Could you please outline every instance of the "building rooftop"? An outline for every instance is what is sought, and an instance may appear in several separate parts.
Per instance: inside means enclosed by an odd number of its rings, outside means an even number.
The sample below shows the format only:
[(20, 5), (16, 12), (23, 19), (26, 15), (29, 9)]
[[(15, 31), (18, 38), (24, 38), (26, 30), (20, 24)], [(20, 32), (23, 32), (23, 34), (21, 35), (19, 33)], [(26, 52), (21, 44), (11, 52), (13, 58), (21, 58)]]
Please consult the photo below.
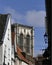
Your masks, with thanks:
[(27, 58), (23, 56), (22, 51), (17, 45), (17, 55), (19, 58), (21, 60), (31, 65), (33, 63), (31, 62), (26, 59)]
[(7, 21), (7, 18), (8, 14), (0, 14), (0, 42), (1, 42), (4, 35), (6, 25)]
[(33, 30), (33, 26), (30, 26), (22, 24), (15, 23), (11, 25), (14, 26), (19, 26), (28, 28), (32, 28)]

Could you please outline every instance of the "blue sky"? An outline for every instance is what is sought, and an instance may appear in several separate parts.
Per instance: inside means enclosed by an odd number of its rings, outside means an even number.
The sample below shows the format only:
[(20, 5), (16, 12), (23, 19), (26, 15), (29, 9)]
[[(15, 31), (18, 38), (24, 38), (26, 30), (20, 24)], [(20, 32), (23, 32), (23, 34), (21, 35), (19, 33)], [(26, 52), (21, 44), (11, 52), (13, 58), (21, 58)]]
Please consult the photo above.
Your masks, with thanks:
[(34, 48), (35, 50), (34, 55), (36, 56), (40, 53), (42, 53), (41, 49), (46, 47), (48, 45), (45, 45), (44, 38), (43, 36), (45, 32), (45, 14), (46, 16), (45, 9), (45, 0), (0, 0), (0, 13), (11, 13), (12, 19), (12, 23), (14, 23), (15, 22), (24, 24), (34, 26), (34, 35), (35, 33), (34, 37), (35, 35), (34, 41), (35, 39), (35, 42), (34, 45), (35, 43)]

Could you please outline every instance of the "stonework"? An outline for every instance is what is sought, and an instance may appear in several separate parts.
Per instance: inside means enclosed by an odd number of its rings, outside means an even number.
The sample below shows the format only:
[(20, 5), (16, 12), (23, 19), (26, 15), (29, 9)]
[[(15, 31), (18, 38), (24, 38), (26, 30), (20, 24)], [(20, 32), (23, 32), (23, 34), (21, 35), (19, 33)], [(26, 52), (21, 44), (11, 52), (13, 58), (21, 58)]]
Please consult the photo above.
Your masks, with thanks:
[(15, 44), (19, 46), (23, 51), (24, 52), (28, 54), (29, 55), (33, 56), (33, 52), (34, 48), (33, 50), (34, 43), (34, 39), (33, 38), (34, 34), (33, 27), (20, 24), (13, 24), (12, 27), (13, 31), (14, 29), (15, 35)]

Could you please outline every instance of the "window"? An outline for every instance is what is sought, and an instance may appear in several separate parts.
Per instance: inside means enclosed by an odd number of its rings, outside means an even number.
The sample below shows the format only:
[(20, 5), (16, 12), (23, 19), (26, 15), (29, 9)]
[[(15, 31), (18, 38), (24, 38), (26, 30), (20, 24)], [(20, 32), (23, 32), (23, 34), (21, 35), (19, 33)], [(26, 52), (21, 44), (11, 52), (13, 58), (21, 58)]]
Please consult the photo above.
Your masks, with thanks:
[(9, 63), (7, 64), (9, 65)]
[(23, 34), (21, 32), (19, 40), (19, 45), (22, 50), (23, 50)]
[(26, 38), (26, 52), (29, 53), (30, 53), (30, 35), (27, 35)]
[(8, 48), (8, 58), (10, 58), (10, 48)]
[(33, 34), (33, 30), (31, 30), (31, 34)]
[(8, 30), (8, 41), (9, 39), (9, 28)]
[(20, 42), (20, 35), (18, 33), (17, 38), (17, 44), (21, 43)]
[(4, 53), (6, 56), (6, 46), (5, 44)]
[(25, 30), (24, 28), (24, 32), (25, 34)]

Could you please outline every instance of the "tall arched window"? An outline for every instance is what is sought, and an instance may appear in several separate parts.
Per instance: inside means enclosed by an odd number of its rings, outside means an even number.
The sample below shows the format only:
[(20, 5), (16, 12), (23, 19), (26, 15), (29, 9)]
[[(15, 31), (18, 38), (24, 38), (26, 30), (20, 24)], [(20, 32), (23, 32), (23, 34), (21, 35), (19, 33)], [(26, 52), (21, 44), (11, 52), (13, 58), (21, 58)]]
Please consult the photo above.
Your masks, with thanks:
[(19, 40), (19, 46), (23, 51), (23, 34), (21, 32)]
[(29, 33), (26, 37), (26, 52), (29, 53), (30, 53), (30, 37)]

